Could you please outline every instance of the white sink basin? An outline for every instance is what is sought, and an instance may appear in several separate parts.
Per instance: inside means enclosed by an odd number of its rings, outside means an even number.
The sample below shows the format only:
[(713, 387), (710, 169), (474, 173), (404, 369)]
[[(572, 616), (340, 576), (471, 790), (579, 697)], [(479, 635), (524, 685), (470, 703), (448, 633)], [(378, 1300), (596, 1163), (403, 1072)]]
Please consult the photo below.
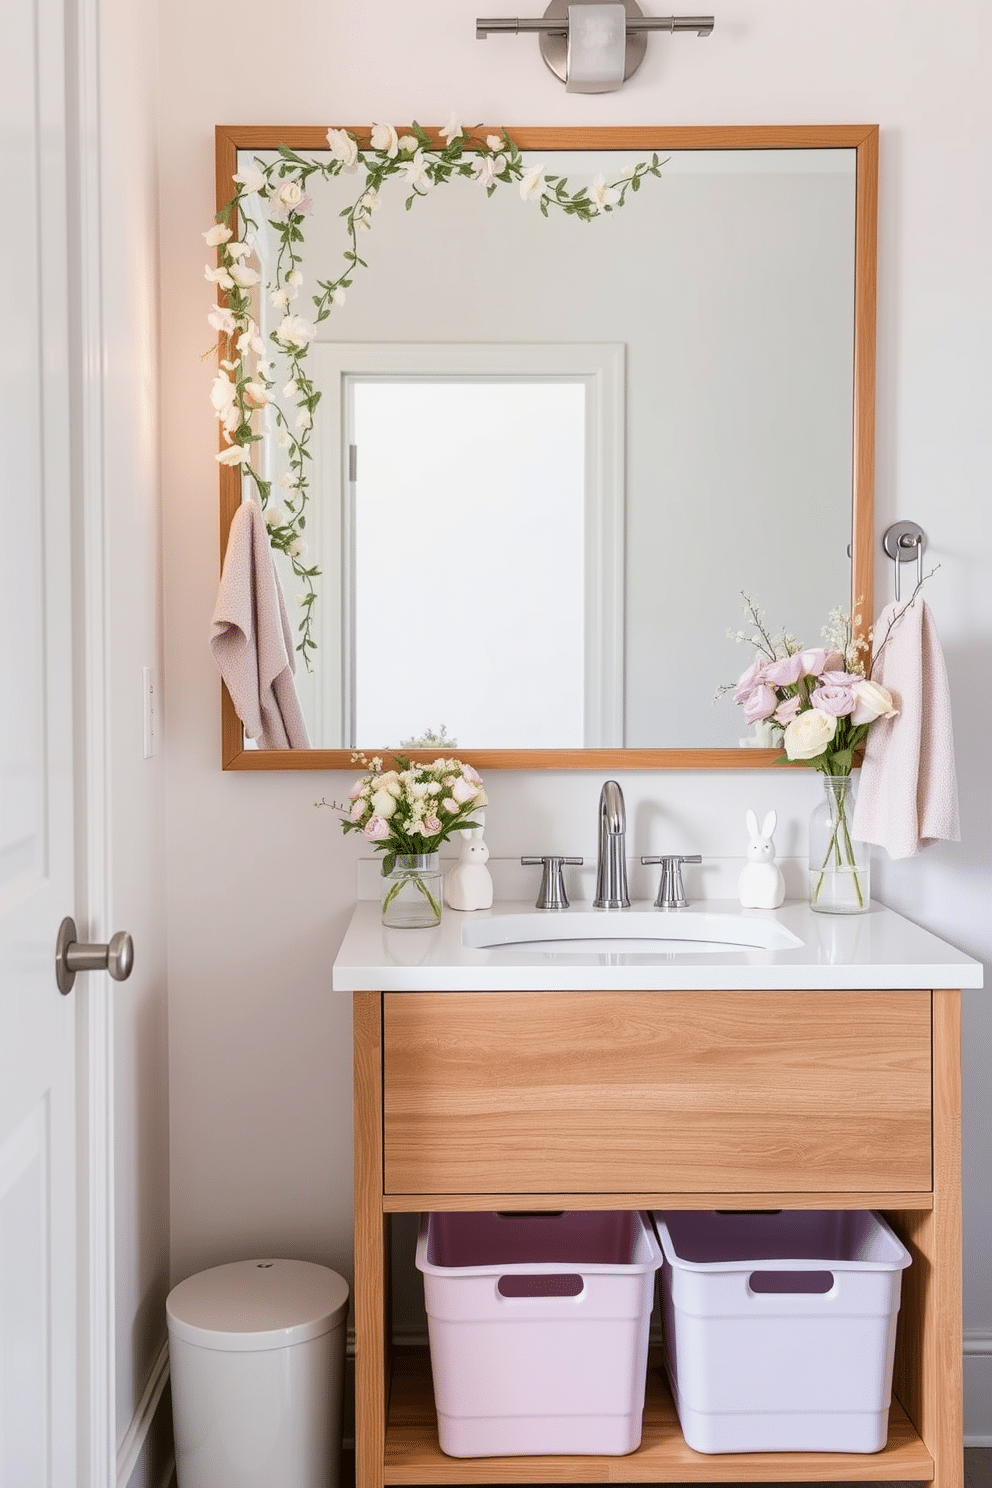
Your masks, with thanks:
[(798, 949), (804, 943), (776, 920), (733, 914), (692, 911), (638, 910), (574, 910), (500, 914), (466, 921), (461, 928), (462, 946), (468, 949), (525, 949), (532, 952), (563, 954), (614, 953), (652, 955), (718, 953), (731, 953), (743, 949), (777, 951)]

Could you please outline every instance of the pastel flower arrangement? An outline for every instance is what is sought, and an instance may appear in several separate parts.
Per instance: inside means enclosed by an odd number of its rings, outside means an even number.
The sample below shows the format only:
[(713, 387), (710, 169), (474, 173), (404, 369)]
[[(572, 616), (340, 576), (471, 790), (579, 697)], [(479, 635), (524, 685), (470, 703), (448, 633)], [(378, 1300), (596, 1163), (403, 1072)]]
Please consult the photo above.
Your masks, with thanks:
[(393, 871), (397, 856), (431, 854), (456, 833), (485, 825), (478, 815), (488, 802), (478, 771), (456, 759), (439, 757), (429, 764), (413, 764), (403, 755), (393, 756), (394, 768), (385, 769), (381, 757), (355, 756), (370, 768), (349, 791), (350, 807), (338, 807), (344, 814), (341, 823), (343, 832), (361, 832), (366, 841), (383, 854), (382, 873), (385, 878)]
[[(233, 193), (203, 237), (217, 252), (216, 266), (206, 265), (205, 276), (220, 296), (207, 317), (219, 340), (219, 368), (209, 396), (225, 442), (216, 459), (255, 485), (273, 547), (286, 555), (301, 586), (298, 600), (302, 610), (297, 648), (308, 664), (316, 644), (311, 627), (319, 567), (307, 562), (305, 535), (314, 416), (321, 394), (308, 374), (306, 359), (318, 327), (345, 300), (357, 271), (368, 266), (359, 254), (359, 236), (371, 229), (383, 188), (395, 181), (406, 191), (407, 210), (437, 187), (462, 177), (477, 182), (491, 197), (499, 188), (517, 187), (522, 200), (536, 202), (545, 218), (554, 209), (585, 223), (623, 206), (629, 192), (637, 192), (646, 176), (661, 176), (658, 155), (622, 170), (614, 182), (601, 177), (573, 191), (565, 177), (548, 173), (543, 165), (528, 166), (507, 132), (481, 134), (464, 128), (453, 115), (435, 140), (415, 122), (404, 132), (389, 124), (375, 123), (366, 136), (333, 127), (327, 131), (328, 152), (308, 156), (281, 145), (274, 161), (259, 157), (233, 175)], [(305, 282), (302, 270), (305, 222), (315, 206), (311, 186), (344, 174), (358, 177), (352, 204), (342, 213), (347, 241), (336, 273), (316, 279), (306, 315), (293, 308)], [(275, 423), (277, 445), (285, 454), (286, 469), (278, 477), (282, 506), (270, 505), (273, 481), (263, 476), (253, 460), (253, 447), (264, 438), (258, 416)], [(272, 280), (263, 284), (256, 249), (263, 215), (278, 243)], [(282, 317), (265, 339), (261, 333), (258, 301), (263, 296)]]
[(897, 716), (896, 701), (888, 690), (871, 679), (872, 658), (871, 639), (856, 634), (862, 619), (835, 608), (822, 632), (827, 645), (808, 649), (788, 633), (771, 636), (754, 601), (743, 595), (751, 629), (729, 633), (733, 639), (754, 645), (758, 654), (733, 687), (734, 701), (741, 705), (748, 724), (768, 723), (781, 740), (786, 762), (808, 764), (828, 776), (847, 776), (852, 771), (855, 755), (875, 720)]

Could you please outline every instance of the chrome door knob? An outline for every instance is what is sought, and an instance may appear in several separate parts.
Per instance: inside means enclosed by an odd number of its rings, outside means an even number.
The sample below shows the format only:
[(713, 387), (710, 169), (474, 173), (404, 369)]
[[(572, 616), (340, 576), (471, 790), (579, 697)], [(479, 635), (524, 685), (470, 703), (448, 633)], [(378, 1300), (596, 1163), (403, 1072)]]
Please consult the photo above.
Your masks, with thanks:
[(122, 931), (115, 933), (107, 944), (80, 944), (76, 938), (77, 933), (74, 919), (66, 916), (59, 929), (56, 945), (56, 983), (63, 996), (71, 991), (77, 972), (93, 970), (106, 971), (117, 982), (129, 978), (133, 965), (133, 943), (130, 934)]

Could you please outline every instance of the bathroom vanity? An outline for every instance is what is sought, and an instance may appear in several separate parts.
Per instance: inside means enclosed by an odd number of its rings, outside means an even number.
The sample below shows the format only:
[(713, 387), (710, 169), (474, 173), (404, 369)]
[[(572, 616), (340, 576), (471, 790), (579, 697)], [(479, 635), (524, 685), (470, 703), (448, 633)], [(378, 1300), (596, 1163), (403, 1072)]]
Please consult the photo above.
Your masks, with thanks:
[[(930, 1480), (945, 1488), (962, 1485), (962, 1384), (959, 988), (981, 986), (981, 965), (885, 908), (852, 918), (814, 915), (804, 903), (742, 913), (736, 905), (697, 905), (681, 915), (672, 942), (610, 941), (638, 915), (646, 931), (667, 917), (647, 906), (600, 912), (603, 934), (596, 943), (566, 940), (541, 950), (532, 945), (578, 910), (549, 915), (520, 904), (465, 915), (447, 912), (436, 930), (384, 931), (376, 901), (360, 901), (334, 966), (334, 990), (354, 994), (356, 1467), (358, 1488), (388, 1484)], [(870, 1208), (883, 1212), (913, 1255), (903, 1283), (888, 1443), (879, 1454), (696, 1454), (683, 1440), (660, 1360), (650, 1361), (641, 1447), (631, 1455), (454, 1459), (438, 1449), (428, 1351), (391, 1347), (388, 1231), (391, 1213), (430, 1210)], [(533, 919), (516, 919), (512, 944), (469, 947), (462, 939), (486, 939), (478, 924), (508, 912)], [(742, 943), (712, 941), (737, 925)]]

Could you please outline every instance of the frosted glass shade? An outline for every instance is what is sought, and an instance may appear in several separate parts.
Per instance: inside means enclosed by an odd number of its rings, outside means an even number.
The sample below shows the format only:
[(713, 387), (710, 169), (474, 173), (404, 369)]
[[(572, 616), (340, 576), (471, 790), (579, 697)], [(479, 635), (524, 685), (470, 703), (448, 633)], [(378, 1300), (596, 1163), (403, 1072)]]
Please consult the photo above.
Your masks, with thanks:
[(618, 3), (572, 5), (568, 7), (569, 20), (566, 71), (566, 91), (590, 93), (612, 91), (619, 88), (624, 80), (626, 45), (626, 14), (624, 6)]

